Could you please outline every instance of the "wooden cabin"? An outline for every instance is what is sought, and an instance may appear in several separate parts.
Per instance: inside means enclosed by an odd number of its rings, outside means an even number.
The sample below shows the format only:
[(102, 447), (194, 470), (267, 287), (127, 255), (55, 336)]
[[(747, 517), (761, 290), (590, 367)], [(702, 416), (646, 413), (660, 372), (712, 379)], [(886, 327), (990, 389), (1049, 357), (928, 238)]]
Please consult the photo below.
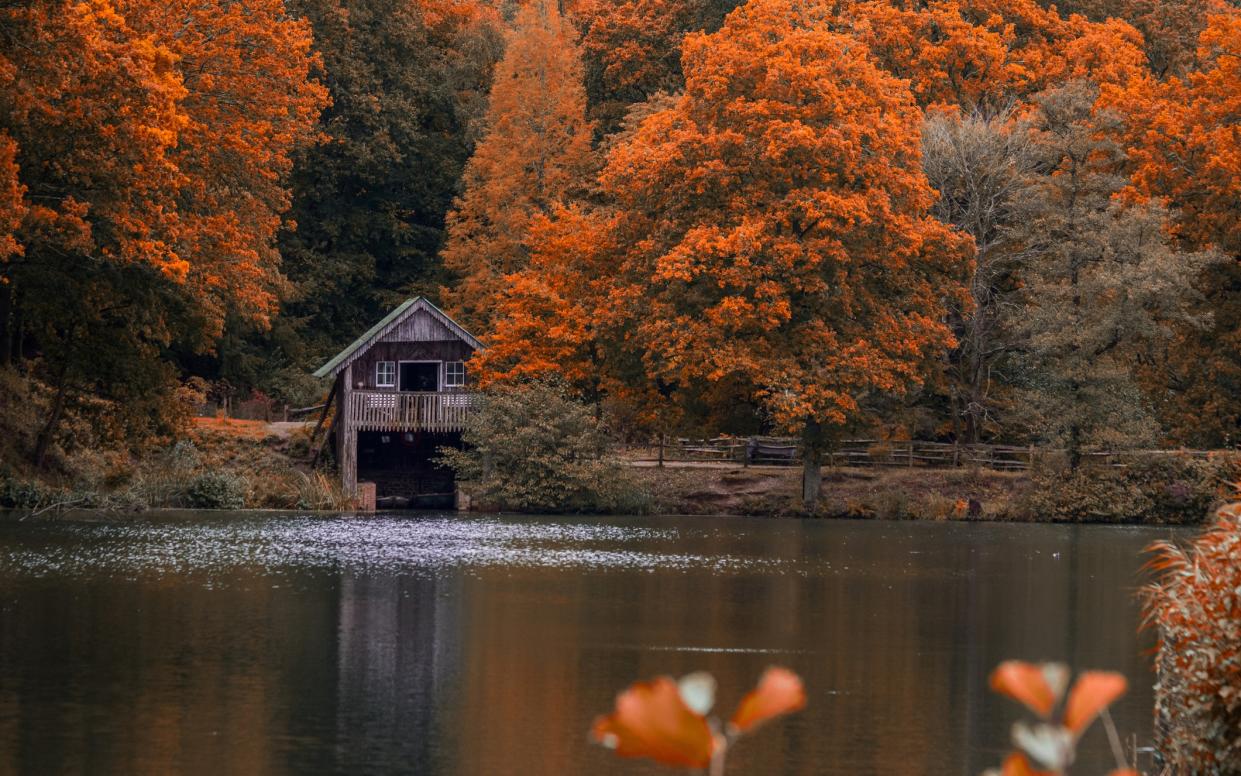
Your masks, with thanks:
[(380, 503), (393, 503), (433, 495), (445, 496), (443, 489), (452, 487), (451, 475), (436, 465), (435, 460), (439, 447), (459, 445), (471, 402), (468, 386), (468, 361), (483, 346), (477, 339), (429, 301), (419, 296), (404, 302), (314, 373), (317, 378), (334, 378), (336, 453), (345, 492), (356, 495), (359, 480), (375, 482)]

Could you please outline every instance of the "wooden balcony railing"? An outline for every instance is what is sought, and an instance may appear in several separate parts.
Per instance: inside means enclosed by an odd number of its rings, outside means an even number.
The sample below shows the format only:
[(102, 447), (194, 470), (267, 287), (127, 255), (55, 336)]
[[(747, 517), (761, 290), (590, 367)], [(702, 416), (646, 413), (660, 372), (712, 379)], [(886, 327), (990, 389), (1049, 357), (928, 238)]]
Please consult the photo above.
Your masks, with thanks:
[(463, 431), (474, 397), (466, 392), (390, 392), (355, 390), (349, 394), (348, 422), (358, 431), (411, 431), (454, 432)]

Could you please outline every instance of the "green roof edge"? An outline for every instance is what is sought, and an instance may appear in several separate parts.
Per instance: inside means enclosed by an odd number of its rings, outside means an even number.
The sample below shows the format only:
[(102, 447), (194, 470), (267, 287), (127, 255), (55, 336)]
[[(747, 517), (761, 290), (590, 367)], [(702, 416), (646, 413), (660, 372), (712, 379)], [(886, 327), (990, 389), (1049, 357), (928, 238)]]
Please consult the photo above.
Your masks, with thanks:
[(480, 341), (454, 321), (431, 301), (421, 296), (408, 299), (389, 313), (325, 364), (312, 374), (317, 378), (328, 377), (344, 362), (394, 321), (402, 316), (413, 306), (422, 303), (445, 319), (451, 326), (459, 331), (470, 345), (480, 350), (483, 346)]
[(321, 367), (313, 373), (316, 378), (322, 378), (329, 375), (343, 362), (358, 349), (423, 297), (416, 297), (407, 300), (401, 304)]

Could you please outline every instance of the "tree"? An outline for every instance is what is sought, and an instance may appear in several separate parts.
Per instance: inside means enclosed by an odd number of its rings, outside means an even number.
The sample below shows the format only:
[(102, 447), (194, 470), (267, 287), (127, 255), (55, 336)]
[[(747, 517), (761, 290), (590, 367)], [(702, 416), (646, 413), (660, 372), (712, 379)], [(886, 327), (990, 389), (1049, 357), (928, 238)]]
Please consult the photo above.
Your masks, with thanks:
[(502, 50), (498, 13), (482, 3), (441, 0), (290, 0), (290, 7), (310, 23), (332, 102), (319, 127), (326, 140), (299, 153), (292, 176), (293, 203), (290, 217), (298, 227), (282, 233), (280, 244), (286, 274), (295, 287), (271, 338), (258, 343), (259, 354), (273, 368), (290, 367), (301, 370), (317, 359), (327, 357), (410, 293), (436, 297), (445, 278), (438, 256), (444, 240), (445, 218), (465, 164), (477, 139), (493, 68)]
[(283, 0), (252, 0), (242, 3), (189, 0), (121, 0), (118, 6), (137, 36), (150, 35), (172, 54), (185, 95), (178, 105), (184, 117), (171, 156), (182, 179), (176, 193), (176, 231), (179, 252), (187, 258), (186, 289), (198, 302), (205, 321), (204, 344), (217, 342), (228, 315), (267, 327), (285, 290), (276, 240), (291, 202), (287, 183), (295, 153), (314, 144), (320, 111), (328, 104), (326, 89), (310, 76), (320, 63), (311, 51), (311, 33), (308, 24), (288, 17)]
[(870, 394), (896, 392), (921, 380), (925, 363), (953, 343), (945, 321), (945, 298), (961, 296), (970, 258), (969, 240), (928, 215), (935, 197), (921, 170), (920, 114), (906, 85), (879, 69), (856, 39), (831, 30), (830, 7), (796, 0), (753, 0), (730, 15), (719, 33), (689, 35), (683, 51), (686, 92), (669, 107), (644, 118), (630, 139), (612, 150), (600, 181), (616, 207), (616, 285), (606, 297), (614, 338), (665, 397), (684, 406), (727, 384), (731, 401), (755, 400), (780, 428), (801, 433), (806, 451), (804, 499), (812, 508), (818, 496), (821, 451), (830, 433), (858, 419), (860, 401)]
[(1002, 411), (1005, 363), (1019, 344), (1010, 317), (1020, 290), (1015, 274), (1018, 259), (1008, 231), (1014, 227), (1019, 195), (1035, 162), (1028, 135), (1009, 112), (990, 118), (977, 114), (938, 113), (928, 117), (923, 130), (923, 165), (930, 183), (940, 194), (932, 211), (937, 218), (971, 236), (977, 254), (969, 285), (968, 304), (952, 306), (951, 319), (958, 346), (949, 354), (948, 368), (950, 401), (954, 438), (975, 444), (1000, 429), (1001, 421), (996, 412)]
[(1159, 82), (1149, 79), (1103, 93), (1108, 106), (1127, 118), (1124, 137), (1133, 169), (1130, 197), (1165, 202), (1173, 209), (1172, 233), (1185, 245), (1198, 248), (1214, 247), (1231, 260), (1207, 266), (1195, 284), (1205, 295), (1204, 311), (1213, 316), (1210, 327), (1179, 327), (1174, 341), (1146, 369), (1148, 389), (1179, 440), (1204, 445), (1234, 444), (1241, 429), (1241, 277), (1241, 141), (1237, 131), (1237, 117), (1241, 112), (1241, 14), (1234, 12), (1211, 16), (1199, 42), (1196, 68), (1189, 74)]
[(53, 393), (32, 457), (43, 464), (67, 405), (82, 393), (112, 401), (138, 432), (168, 424), (174, 375), (164, 350), (176, 341), (194, 349), (209, 348), (227, 309), (262, 323), (271, 312), (278, 275), (272, 243), (287, 197), (279, 182), (292, 149), (309, 138), (322, 95), (309, 80), (308, 30), (284, 15), (281, 3), (221, 4), (46, 0), (0, 9), (0, 150), (12, 159), (0, 167), (17, 178), (4, 189), (20, 201), (6, 220), (15, 224), (0, 271), (7, 311), (0, 304), (0, 341), (31, 346), (41, 358), (34, 365)]
[(592, 127), (585, 117), (586, 102), (580, 61), (572, 27), (560, 15), (554, 2), (534, 0), (520, 9), (503, 60), (498, 64), (483, 136), (465, 170), (462, 193), (448, 217), (448, 239), (441, 256), (447, 269), (456, 276), (455, 285), (443, 292), (450, 310), (465, 326), (484, 333), (491, 329), (492, 311), (506, 283), (505, 276), (524, 268), (530, 259), (526, 240), (533, 217), (550, 213), (553, 208), (585, 193), (595, 168), (591, 145)]
[(698, 31), (715, 32), (727, 14), (741, 3), (737, 0), (581, 0), (573, 7), (583, 29), (583, 55), (590, 114), (607, 134), (619, 128), (629, 107), (661, 93), (675, 93), (683, 87), (684, 80), (681, 68), (681, 45), (687, 34)]
[(1051, 85), (1072, 78), (1089, 78), (1098, 82), (1127, 82), (1146, 72), (1141, 35), (1129, 25), (1113, 20), (1094, 24), (1080, 17), (1066, 18), (1032, 0), (931, 0), (922, 3), (905, 0), (859, 0), (844, 5), (838, 25), (858, 36), (873, 51), (880, 64), (895, 75), (909, 79), (917, 101), (926, 107), (958, 107), (985, 115), (999, 114)]
[(1194, 312), (1193, 278), (1213, 258), (1211, 254), (1177, 252), (1165, 231), (1166, 212), (1152, 203), (1128, 204), (1113, 200), (1124, 185), (1125, 151), (1113, 138), (1118, 118), (1096, 109), (1097, 88), (1080, 80), (1042, 94), (1029, 132), (1039, 167), (1025, 179), (1009, 236), (1021, 248), (1021, 279), (1025, 303), (1021, 311), (1023, 404), (1041, 440), (1066, 445), (1074, 467), (1088, 448), (1132, 447), (1157, 441), (1160, 430), (1138, 385), (1134, 366), (1169, 336), (1172, 323), (1202, 324)]
[(526, 243), (532, 247), (529, 265), (500, 279), (505, 289), (495, 297), (493, 313), (496, 323), (488, 339), (488, 348), (476, 355), (473, 363), (485, 384), (556, 377), (593, 402), (601, 400), (604, 375), (600, 318), (609, 286), (610, 262), (617, 254), (610, 221), (601, 214), (578, 205), (559, 208), (549, 216), (534, 216)]
[(1205, 28), (1209, 15), (1227, 12), (1229, 6), (1226, 0), (1066, 0), (1060, 0), (1053, 5), (1065, 14), (1079, 14), (1097, 22), (1113, 18), (1129, 23), (1142, 33), (1145, 51), (1152, 71), (1157, 77), (1183, 76), (1193, 65), (1198, 36)]

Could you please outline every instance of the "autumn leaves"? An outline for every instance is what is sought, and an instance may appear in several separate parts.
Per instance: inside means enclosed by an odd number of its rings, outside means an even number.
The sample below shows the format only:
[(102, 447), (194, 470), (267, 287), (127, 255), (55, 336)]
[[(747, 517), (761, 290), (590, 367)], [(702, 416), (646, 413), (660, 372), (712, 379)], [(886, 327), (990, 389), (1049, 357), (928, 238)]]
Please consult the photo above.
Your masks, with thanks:
[[(1032, 0), (576, 0), (528, 0), (507, 11), (485, 3), (430, 0), (265, 0), (254, 3), (44, 0), (3, 10), (0, 70), (0, 363), (16, 349), (46, 357), (38, 377), (109, 394), (170, 394), (178, 368), (281, 394), (316, 356), (331, 352), (405, 294), (434, 294), (490, 344), (477, 373), (491, 380), (558, 375), (585, 397), (649, 430), (803, 431), (811, 448), (855, 425), (880, 425), (912, 434), (1058, 445), (1067, 437), (1104, 445), (1092, 427), (1125, 428), (1124, 438), (1222, 446), (1241, 422), (1236, 253), (1241, 250), (1237, 124), (1241, 21), (1221, 0), (1075, 0), (1052, 7)], [(142, 379), (130, 383), (84, 369), (100, 352)], [(1081, 417), (1093, 397), (1115, 397), (1107, 412)], [(269, 339), (254, 335), (284, 306)]]
[[(1152, 443), (1176, 424), (1164, 414), (1170, 384), (1191, 382), (1168, 347), (1174, 339), (1199, 340), (1206, 320), (1195, 286), (1214, 258), (1200, 249), (1228, 245), (1236, 213), (1227, 112), (1236, 84), (1236, 15), (1221, 8), (1183, 8), (1187, 25), (1204, 30), (1196, 68), (1165, 17), (1081, 4), (1082, 16), (1024, 0), (939, 0), (935, 2), (752, 0), (729, 11), (717, 31), (668, 31), (674, 20), (714, 18), (716, 4), (632, 2), (573, 6), (585, 40), (580, 48), (556, 9), (532, 2), (520, 14), (496, 87), (489, 122), (451, 223), (445, 256), (459, 280), (447, 290), (458, 312), (485, 329), (490, 348), (478, 366), (487, 381), (548, 374), (565, 377), (586, 397), (661, 427), (732, 428), (743, 414), (786, 432), (802, 432), (812, 447), (856, 424), (906, 422), (882, 415), (884, 402), (921, 386), (928, 413), (943, 413), (916, 433), (1012, 438), (1073, 447), (1114, 443), (1082, 409), (1092, 391), (1136, 409), (1122, 444)], [(996, 163), (1010, 180), (989, 193), (968, 187), (994, 171), (959, 158), (961, 189), (936, 191), (927, 177), (926, 127), (972, 122), (1010, 146)], [(985, 224), (964, 221), (971, 204), (946, 198), (992, 195), (1001, 214)], [(681, 52), (676, 68), (659, 56), (636, 64), (632, 52), (674, 40)], [(637, 91), (624, 122), (608, 119), (625, 90)], [(610, 52), (599, 48), (629, 29), (636, 41)], [(1223, 382), (1234, 369), (1225, 363), (1208, 382)], [(949, 155), (971, 150), (940, 144), (933, 149)], [(1147, 49), (1168, 66), (1156, 73)]]
[(289, 18), (281, 2), (234, 4), (94, 0), (84, 3), (36, 2), (3, 10), (7, 33), (0, 47), (0, 87), (7, 99), (0, 126), (0, 157), (16, 157), (0, 168), (8, 176), (0, 188), (20, 197), (3, 212), (10, 223), (0, 239), (12, 243), (6, 280), (51, 263), (48, 255), (90, 257), (119, 265), (147, 265), (186, 288), (187, 301), (199, 309), (212, 336), (219, 333), (226, 313), (263, 320), (275, 312), (282, 285), (274, 242), (290, 200), (284, 181), (290, 171), (292, 153), (316, 139), (315, 122), (327, 101), (325, 89), (310, 77), (315, 64), (308, 25)]
[[(851, 37), (834, 31), (829, 7), (783, 0), (756, 0), (732, 12), (720, 33), (690, 36), (683, 47), (684, 94), (650, 102), (610, 144), (591, 196), (570, 200), (548, 186), (543, 191), (549, 201), (524, 237), (529, 262), (507, 273), (505, 293), (472, 304), (496, 311), (483, 366), (493, 379), (540, 371), (569, 376), (591, 397), (650, 406), (673, 420), (695, 406), (712, 413), (739, 400), (763, 407), (782, 427), (799, 428), (809, 416), (840, 425), (854, 414), (860, 393), (898, 389), (921, 379), (917, 364), (952, 342), (943, 317), (943, 298), (959, 294), (969, 263), (969, 243), (927, 213), (935, 197), (919, 167), (920, 112), (903, 83), (879, 69)], [(498, 263), (475, 252), (478, 263), (457, 290)], [(488, 197), (495, 225), (507, 218), (507, 202)], [(474, 210), (468, 190), (455, 224)], [(450, 230), (449, 255), (456, 255), (456, 233)]]
[(764, 672), (756, 687), (743, 698), (726, 724), (709, 715), (715, 703), (716, 681), (709, 673), (697, 672), (676, 680), (666, 676), (634, 683), (617, 697), (614, 712), (595, 721), (591, 733), (593, 739), (622, 757), (643, 757), (668, 765), (692, 769), (711, 769), (711, 774), (722, 774), (729, 747), (740, 737), (753, 731), (765, 722), (802, 709), (806, 704), (806, 693), (800, 677), (786, 668), (774, 666)]
[[(613, 713), (596, 719), (591, 732), (592, 739), (623, 757), (644, 757), (667, 765), (722, 774), (728, 749), (740, 738), (764, 723), (806, 707), (807, 694), (800, 676), (786, 668), (772, 665), (763, 674), (756, 687), (743, 698), (727, 723), (709, 715), (715, 702), (716, 682), (711, 675), (700, 671), (676, 680), (666, 676), (635, 683), (617, 696)], [(1006, 758), (1001, 770), (988, 771), (988, 776), (1062, 776), (1076, 760), (1078, 740), (1099, 716), (1104, 717), (1117, 759), (1117, 768), (1110, 776), (1136, 776), (1137, 771), (1129, 768), (1106, 709), (1127, 691), (1127, 680), (1119, 673), (1100, 671), (1083, 671), (1069, 689), (1070, 668), (1060, 663), (1034, 664), (1010, 659), (996, 668), (990, 676), (991, 689), (1018, 702), (1038, 716), (1038, 723), (1017, 722), (1011, 735), (1016, 750)]]
[(286, 181), (295, 151), (315, 141), (317, 116), (328, 101), (325, 88), (311, 77), (316, 64), (308, 25), (290, 18), (281, 0), (234, 3), (138, 0), (39, 1), (0, 8), (0, 315), (0, 366), (25, 350), (42, 357), (35, 370), (56, 391), (32, 456), (42, 464), (67, 400), (82, 393), (122, 402), (108, 425), (164, 433), (175, 387), (167, 350), (209, 351), (230, 319), (265, 326), (286, 291), (275, 241), (290, 203)]

